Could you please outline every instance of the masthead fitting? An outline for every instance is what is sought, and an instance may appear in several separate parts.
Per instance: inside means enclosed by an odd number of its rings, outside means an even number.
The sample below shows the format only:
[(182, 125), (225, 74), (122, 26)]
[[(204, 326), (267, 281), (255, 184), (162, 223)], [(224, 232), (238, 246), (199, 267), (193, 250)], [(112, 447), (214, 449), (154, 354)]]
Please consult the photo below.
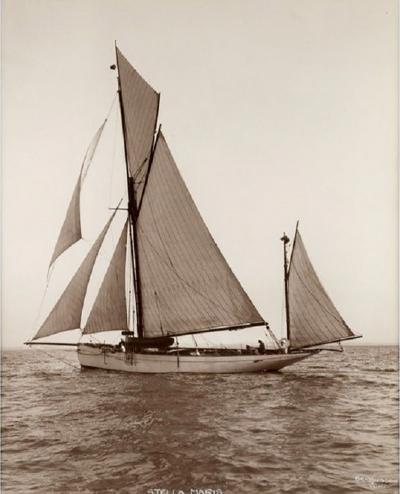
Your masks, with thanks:
[(289, 242), (290, 240), (284, 232), (283, 238), (282, 236), (280, 240), (284, 242), (284, 244), (290, 243)]

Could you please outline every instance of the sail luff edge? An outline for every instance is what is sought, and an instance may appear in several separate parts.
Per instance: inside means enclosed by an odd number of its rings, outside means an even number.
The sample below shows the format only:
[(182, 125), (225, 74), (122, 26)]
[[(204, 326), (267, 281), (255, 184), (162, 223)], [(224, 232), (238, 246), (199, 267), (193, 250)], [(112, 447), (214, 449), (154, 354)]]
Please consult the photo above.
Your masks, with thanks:
[(292, 259), (294, 251), (298, 233), (299, 220), (298, 219), (296, 223), (295, 234), (293, 240), (293, 244), (289, 261), (289, 262), (287, 275), (289, 279), (290, 269), (290, 268), (292, 264)]
[[(139, 216), (141, 208), (148, 181), (149, 176), (151, 172), (152, 165), (154, 158), (155, 151), (159, 137), (161, 133), (161, 125), (160, 123), (157, 133), (151, 152), (150, 156), (149, 163), (146, 175), (145, 180), (142, 191), (139, 204), (137, 209), (137, 213)], [(158, 110), (157, 108), (157, 112), (158, 114)]]

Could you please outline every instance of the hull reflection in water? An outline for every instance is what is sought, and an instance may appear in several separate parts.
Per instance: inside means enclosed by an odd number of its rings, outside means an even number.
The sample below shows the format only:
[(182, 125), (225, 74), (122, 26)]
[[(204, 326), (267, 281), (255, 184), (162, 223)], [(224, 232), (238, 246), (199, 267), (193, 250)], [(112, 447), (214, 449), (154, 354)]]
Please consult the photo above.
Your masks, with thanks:
[(110, 370), (140, 373), (238, 373), (276, 371), (311, 356), (311, 352), (284, 354), (252, 355), (228, 355), (224, 356), (210, 355), (181, 355), (177, 353), (170, 355), (155, 353), (136, 353), (114, 352), (104, 348), (81, 344), (78, 348), (78, 358), (82, 367), (90, 367)]

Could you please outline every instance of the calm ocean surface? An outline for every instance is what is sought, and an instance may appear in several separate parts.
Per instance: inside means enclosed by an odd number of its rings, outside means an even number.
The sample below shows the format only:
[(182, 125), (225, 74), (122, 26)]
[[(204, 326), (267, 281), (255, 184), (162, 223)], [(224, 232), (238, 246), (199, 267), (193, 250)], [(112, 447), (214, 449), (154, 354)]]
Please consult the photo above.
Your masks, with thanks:
[(398, 492), (398, 356), (396, 347), (347, 347), (343, 354), (327, 352), (276, 373), (237, 375), (139, 375), (90, 370), (80, 371), (74, 351), (53, 350), (47, 347), (44, 353), (38, 349), (2, 352), (2, 492), (19, 493), (154, 493), (183, 494), (222, 493), (305, 493), (327, 493)]

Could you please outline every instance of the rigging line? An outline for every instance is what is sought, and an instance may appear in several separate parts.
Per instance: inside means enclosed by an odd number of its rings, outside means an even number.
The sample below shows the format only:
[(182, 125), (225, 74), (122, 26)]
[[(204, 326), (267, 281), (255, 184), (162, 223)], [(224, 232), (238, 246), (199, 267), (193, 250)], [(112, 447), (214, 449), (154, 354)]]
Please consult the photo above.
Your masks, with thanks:
[[(101, 343), (100, 340), (97, 340), (93, 333), (89, 333), (87, 334), (83, 333), (83, 329), (81, 327), (81, 335), (78, 341), (79, 344), (81, 340), (84, 336), (88, 336), (90, 340), (89, 343), (90, 343), (92, 339), (97, 341), (97, 343)], [(86, 342), (82, 343), (85, 344), (85, 343)]]
[[(129, 249), (126, 249), (126, 253), (125, 276), (125, 293), (128, 292), (127, 308), (128, 328), (133, 328), (133, 321), (131, 320), (132, 304), (132, 270), (130, 267), (130, 263), (128, 259), (128, 254), (130, 260), (130, 256)], [(128, 271), (128, 278), (126, 275), (126, 271)]]
[[(117, 240), (115, 237), (115, 233), (114, 231), (115, 225), (114, 221), (112, 225), (110, 225), (109, 234), (110, 238), (111, 237), (112, 243), (112, 247), (111, 249), (113, 253), (116, 246)], [(119, 206), (124, 199), (127, 194), (127, 191), (125, 191), (125, 192), (118, 204), (117, 208), (117, 210)], [(104, 248), (103, 246), (102, 253), (103, 255), (104, 253)], [(112, 203), (111, 198), (110, 196), (110, 204)], [(100, 257), (101, 259), (101, 255), (100, 253)]]
[(281, 301), (281, 318), (280, 323), (281, 337), (286, 337), (281, 335), (284, 335), (283, 320), (285, 315), (284, 312), (285, 311), (284, 304), (285, 304), (284, 300), (285, 294), (285, 290), (283, 286), (282, 290)]
[(113, 99), (109, 108), (108, 112), (106, 116), (106, 119), (108, 119), (110, 115), (116, 100), (118, 95), (118, 92), (115, 92)]
[[(108, 115), (102, 125), (98, 129), (87, 150), (82, 164), (80, 175), (80, 187), (79, 206), (81, 203), (81, 197), (82, 187), (83, 183), (86, 178), (92, 163), (95, 157), (96, 152), (106, 124), (108, 119)], [(79, 211), (80, 218), (81, 224), (82, 220), (81, 208)], [(81, 239), (84, 240), (82, 229), (82, 225), (81, 226)], [(110, 108), (110, 112), (115, 100), (115, 96)]]
[[(110, 115), (116, 100), (117, 92), (114, 96), (110, 106), (105, 118), (102, 124), (96, 132), (94, 137), (90, 143), (88, 148), (85, 154), (81, 169), (81, 179), (80, 181), (81, 185), (86, 178), (90, 165), (94, 157), (96, 151), (105, 126), (108, 121)], [(89, 156), (90, 158), (88, 164), (86, 161)], [(85, 163), (87, 164), (85, 168)]]
[(52, 265), (51, 265), (48, 271), (45, 288), (41, 298), (37, 315), (33, 322), (32, 329), (33, 333), (37, 327), (41, 312), (42, 312), (43, 307), (46, 296), (48, 289), (51, 276), (52, 273), (54, 268), (54, 264)]
[(105, 344), (105, 341), (100, 341), (100, 339), (93, 335), (95, 334), (91, 333), (90, 334), (90, 338), (94, 340), (95, 342), (96, 343), (101, 345)]
[[(148, 157), (146, 157), (134, 173), (132, 178), (133, 178), (136, 184), (136, 180), (143, 169), (145, 164), (147, 163), (148, 159)], [(139, 183), (141, 183), (140, 181)]]
[(43, 353), (49, 357), (59, 361), (76, 369), (80, 370), (80, 364), (79, 366), (70, 362), (67, 361), (53, 354), (51, 354), (40, 348), (37, 348), (38, 351)]
[(46, 285), (46, 290), (47, 288), (47, 287), (50, 281), (52, 273), (53, 273), (54, 268), (55, 264), (53, 263), (49, 268), (47, 274), (47, 279), (46, 277), (47, 282)]
[(190, 288), (213, 306), (223, 310), (226, 315), (227, 309), (219, 303), (214, 300), (209, 298), (188, 282), (183, 278), (181, 276), (177, 271), (174, 265), (167, 262), (165, 260), (158, 250), (154, 246), (149, 239), (140, 226), (139, 225), (139, 229), (153, 250), (161, 260), (176, 276), (179, 280), (183, 282), (188, 288)]
[(345, 325), (347, 329), (347, 324), (344, 323), (343, 319), (339, 319), (333, 314), (322, 304), (320, 302), (313, 293), (307, 286), (300, 276), (297, 270), (295, 265), (293, 265), (293, 269), (294, 269), (300, 281), (309, 293), (313, 298), (321, 307), (326, 313), (330, 315), (338, 322)]
[[(115, 161), (116, 155), (116, 149), (117, 133), (118, 127), (117, 123), (118, 113), (117, 115), (118, 110), (115, 112), (114, 125), (114, 133), (113, 146), (111, 162), (111, 174), (110, 178), (109, 197), (109, 205), (111, 202), (112, 190), (113, 186), (114, 176)], [(111, 107), (110, 112), (112, 107), (113, 106), (116, 99), (117, 93), (116, 93)]]
[(82, 163), (80, 177), (80, 188), (87, 176), (90, 166), (95, 156), (96, 151), (102, 135), (106, 123), (107, 121), (107, 117), (102, 124), (96, 132), (89, 145), (86, 152)]

